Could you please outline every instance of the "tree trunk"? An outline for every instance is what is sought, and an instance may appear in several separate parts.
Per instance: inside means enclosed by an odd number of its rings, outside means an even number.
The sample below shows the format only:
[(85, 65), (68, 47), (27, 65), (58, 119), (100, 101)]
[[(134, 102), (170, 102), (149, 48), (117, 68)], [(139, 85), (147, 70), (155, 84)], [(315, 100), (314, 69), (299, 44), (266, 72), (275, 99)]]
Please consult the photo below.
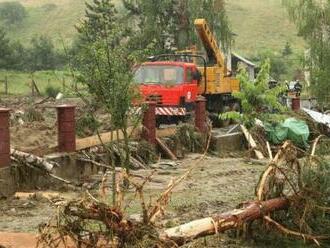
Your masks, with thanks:
[(193, 221), (173, 228), (167, 229), (160, 235), (161, 239), (174, 241), (176, 244), (181, 245), (194, 239), (201, 237), (215, 234), (219, 232), (223, 232), (227, 230), (236, 228), (245, 222), (252, 221), (261, 218), (271, 212), (287, 208), (289, 204), (289, 200), (285, 198), (277, 198), (262, 202), (256, 201), (246, 203), (242, 208), (233, 210), (227, 212), (214, 217), (210, 217)]
[(32, 154), (27, 153), (23, 152), (13, 149), (11, 149), (11, 156), (18, 160), (26, 161), (28, 163), (33, 164), (39, 166), (44, 169), (48, 172), (50, 172), (52, 171), (54, 166), (54, 162), (51, 163), (44, 159), (39, 157)]

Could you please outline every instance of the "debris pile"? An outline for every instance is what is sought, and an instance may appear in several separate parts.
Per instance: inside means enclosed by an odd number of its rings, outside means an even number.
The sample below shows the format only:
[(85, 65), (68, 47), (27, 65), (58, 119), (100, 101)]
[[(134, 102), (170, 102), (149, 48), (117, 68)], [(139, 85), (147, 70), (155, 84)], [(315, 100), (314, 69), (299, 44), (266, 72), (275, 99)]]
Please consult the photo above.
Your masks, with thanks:
[[(157, 200), (147, 205), (144, 198), (144, 185), (151, 180), (155, 171), (141, 180), (133, 179), (124, 172), (120, 172), (120, 179), (117, 183), (117, 191), (115, 204), (111, 206), (106, 200), (105, 192), (101, 185), (99, 198), (87, 192), (84, 198), (72, 201), (63, 206), (49, 223), (40, 228), (39, 247), (56, 247), (61, 243), (73, 242), (78, 247), (135, 247), (139, 245), (143, 247), (167, 247), (180, 246), (197, 238), (222, 232), (232, 229), (240, 229), (247, 225), (251, 225), (261, 233), (260, 227), (264, 222), (269, 228), (285, 235), (313, 242), (318, 245), (329, 240), (330, 220), (330, 190), (330, 165), (321, 158), (315, 155), (317, 141), (313, 144), (312, 154), (299, 161), (297, 157), (297, 149), (291, 142), (287, 141), (281, 147), (264, 171), (256, 188), (256, 198), (241, 204), (238, 208), (216, 216), (212, 216), (167, 229), (162, 228), (156, 223), (163, 215), (166, 207), (169, 202), (172, 190), (187, 177), (194, 168), (195, 164), (181, 176), (171, 182)], [(121, 183), (125, 179), (129, 180), (135, 190), (141, 205), (141, 218), (133, 220), (125, 212), (125, 197)], [(263, 222), (253, 222), (258, 219)]]

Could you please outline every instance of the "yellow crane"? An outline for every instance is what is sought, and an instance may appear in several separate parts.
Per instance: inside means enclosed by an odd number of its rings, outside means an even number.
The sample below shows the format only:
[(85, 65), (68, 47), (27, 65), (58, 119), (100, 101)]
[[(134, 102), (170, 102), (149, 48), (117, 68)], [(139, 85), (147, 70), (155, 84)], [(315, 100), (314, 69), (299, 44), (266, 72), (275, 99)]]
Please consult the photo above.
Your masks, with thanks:
[(205, 19), (196, 19), (194, 23), (197, 32), (206, 52), (207, 60), (206, 70), (199, 66), (199, 70), (203, 73), (204, 80), (200, 81), (198, 89), (200, 94), (204, 95), (207, 99), (207, 105), (210, 112), (223, 112), (233, 108), (237, 109), (238, 105), (231, 94), (240, 90), (239, 82), (236, 78), (231, 76), (231, 71), (228, 70), (226, 57), (220, 48), (214, 35)]

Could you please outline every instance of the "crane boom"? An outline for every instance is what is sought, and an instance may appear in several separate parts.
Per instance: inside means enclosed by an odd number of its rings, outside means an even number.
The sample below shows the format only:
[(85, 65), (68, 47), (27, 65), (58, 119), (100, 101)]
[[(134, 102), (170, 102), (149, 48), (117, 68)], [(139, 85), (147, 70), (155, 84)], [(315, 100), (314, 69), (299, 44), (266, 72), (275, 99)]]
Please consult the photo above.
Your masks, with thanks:
[(222, 52), (217, 43), (217, 41), (206, 20), (204, 19), (196, 19), (194, 23), (195, 27), (200, 38), (207, 53), (207, 55), (210, 61), (212, 61), (220, 67), (222, 67), (226, 75), (227, 70), (227, 66), (225, 60), (225, 56)]

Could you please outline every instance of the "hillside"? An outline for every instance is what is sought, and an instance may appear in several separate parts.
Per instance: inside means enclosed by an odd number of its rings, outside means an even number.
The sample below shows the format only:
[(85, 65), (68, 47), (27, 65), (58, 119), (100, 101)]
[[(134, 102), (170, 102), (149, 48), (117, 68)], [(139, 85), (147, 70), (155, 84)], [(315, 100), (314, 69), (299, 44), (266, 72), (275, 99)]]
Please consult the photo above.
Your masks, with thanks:
[[(280, 0), (241, 0), (237, 1), (227, 0), (227, 12), (232, 25), (233, 32), (237, 34), (235, 46), (235, 50), (247, 56), (255, 55), (258, 50), (267, 48), (278, 51), (282, 49), (287, 41), (291, 44), (293, 49), (298, 50), (302, 50), (304, 45), (303, 41), (295, 35), (296, 31), (294, 25), (291, 24), (285, 11), (281, 6)], [(71, 41), (75, 34), (74, 26), (84, 14), (84, 0), (0, 0), (0, 2), (11, 1), (19, 1), (25, 6), (28, 12), (28, 16), (22, 25), (10, 29), (9, 33), (12, 38), (21, 40), (23, 42), (38, 34), (43, 34), (51, 37), (54, 41), (57, 47), (61, 48), (63, 39), (66, 42)]]
[(247, 56), (256, 54), (258, 50), (269, 49), (276, 51), (281, 51), (288, 41), (295, 52), (304, 50), (304, 43), (303, 39), (297, 36), (297, 31), (294, 25), (290, 21), (287, 12), (281, 5), (281, 0), (238, 0), (234, 1), (230, 0), (226, 0), (229, 19), (232, 27), (233, 32), (237, 35), (235, 39), (235, 49), (244, 55)]

